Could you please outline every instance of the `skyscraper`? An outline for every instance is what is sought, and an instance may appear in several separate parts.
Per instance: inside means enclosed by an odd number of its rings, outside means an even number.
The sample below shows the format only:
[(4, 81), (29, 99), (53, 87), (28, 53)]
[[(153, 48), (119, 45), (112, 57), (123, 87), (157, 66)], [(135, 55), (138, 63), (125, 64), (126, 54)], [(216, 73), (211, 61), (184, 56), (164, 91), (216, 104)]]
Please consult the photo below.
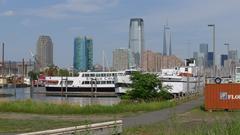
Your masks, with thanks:
[(168, 45), (167, 44), (169, 43), (169, 55), (172, 55), (172, 51), (171, 38), (171, 33), (167, 31), (168, 29), (169, 31), (170, 27), (168, 27), (168, 23), (167, 25), (164, 25), (163, 30), (163, 56), (167, 56), (168, 55), (168, 51), (167, 47)]
[(129, 66), (130, 68), (134, 67), (137, 68), (141, 67), (143, 57), (144, 47), (144, 22), (142, 18), (132, 18), (130, 21), (129, 38), (129, 48), (130, 52), (129, 59)]
[(169, 44), (169, 56), (173, 55), (172, 54), (172, 50), (171, 37), (171, 32), (170, 34), (170, 38), (169, 41), (170, 39)]
[(40, 36), (37, 42), (36, 53), (37, 51), (36, 57), (37, 61), (36, 65), (37, 69), (41, 69), (46, 67), (54, 65), (53, 64), (53, 44), (51, 39), (50, 36), (47, 36), (43, 35), (41, 36)]
[(200, 45), (199, 49), (200, 53), (204, 54), (204, 66), (207, 66), (208, 64), (208, 44), (204, 43), (200, 44)]
[(117, 49), (116, 48), (113, 52), (113, 66), (114, 70), (118, 70), (116, 71), (128, 69), (128, 63), (129, 49), (121, 48)]
[(198, 52), (193, 52), (193, 57), (195, 60), (197, 66), (198, 64)]
[(213, 65), (214, 53), (212, 52), (208, 52), (207, 61), (207, 63), (208, 67), (212, 67)]
[(74, 54), (73, 63), (74, 69), (78, 70), (79, 71), (84, 71), (91, 70), (93, 66), (93, 40), (91, 38), (84, 36), (86, 37), (78, 37), (74, 39)]
[(232, 60), (237, 61), (238, 59), (238, 57), (237, 50), (229, 50), (228, 54), (229, 54), (228, 58)]
[(224, 54), (222, 54), (221, 57), (221, 65), (223, 68), (224, 65), (224, 63), (227, 59), (228, 61), (228, 55)]
[(166, 56), (167, 54), (167, 49), (166, 36), (166, 26), (164, 24), (164, 28), (163, 39), (163, 56)]

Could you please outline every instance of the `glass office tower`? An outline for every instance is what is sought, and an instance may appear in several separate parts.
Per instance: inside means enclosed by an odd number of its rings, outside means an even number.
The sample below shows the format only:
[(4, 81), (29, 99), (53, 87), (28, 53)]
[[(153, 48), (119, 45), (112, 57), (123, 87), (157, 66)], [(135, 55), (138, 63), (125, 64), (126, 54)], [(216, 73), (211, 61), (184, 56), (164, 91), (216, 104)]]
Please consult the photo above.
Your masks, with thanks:
[(132, 68), (140, 68), (142, 63), (144, 48), (144, 22), (142, 18), (134, 18), (130, 20), (129, 38), (129, 51), (130, 49), (129, 58), (129, 67)]

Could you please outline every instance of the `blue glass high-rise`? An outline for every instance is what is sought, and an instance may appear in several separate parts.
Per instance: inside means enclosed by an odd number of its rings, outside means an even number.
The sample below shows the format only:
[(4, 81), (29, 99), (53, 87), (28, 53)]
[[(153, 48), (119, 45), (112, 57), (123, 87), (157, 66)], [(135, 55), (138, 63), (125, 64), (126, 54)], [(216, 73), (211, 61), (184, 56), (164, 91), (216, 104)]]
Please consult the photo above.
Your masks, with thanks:
[(207, 61), (208, 67), (213, 67), (213, 63), (214, 53), (212, 52), (208, 52), (208, 56)]
[(84, 71), (91, 70), (93, 66), (93, 43), (92, 39), (85, 36), (86, 37), (78, 37), (74, 39), (74, 52), (73, 65), (75, 70), (80, 71)]
[(222, 68), (224, 65), (224, 61), (228, 60), (228, 55), (224, 54), (222, 54), (221, 57), (221, 64)]

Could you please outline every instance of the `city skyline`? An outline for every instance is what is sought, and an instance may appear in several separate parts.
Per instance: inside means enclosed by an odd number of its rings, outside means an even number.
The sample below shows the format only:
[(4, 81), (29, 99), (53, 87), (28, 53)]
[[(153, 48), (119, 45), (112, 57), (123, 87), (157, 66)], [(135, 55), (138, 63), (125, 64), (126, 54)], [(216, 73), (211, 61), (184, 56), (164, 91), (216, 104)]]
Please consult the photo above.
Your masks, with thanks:
[[(226, 51), (225, 41), (229, 43), (231, 49), (239, 49), (238, 45), (240, 41), (237, 37), (240, 33), (236, 28), (240, 21), (237, 17), (239, 10), (240, 2), (236, 0), (224, 1), (225, 0), (199, 1), (192, 1), (188, 0), (178, 1), (160, 1), (156, 0), (150, 1), (137, 1), (139, 6), (136, 6), (136, 1), (118, 0), (64, 0), (51, 0), (53, 1), (44, 0), (35, 2), (30, 0), (19, 1), (15, 0), (0, 0), (0, 30), (0, 42), (5, 42), (5, 46), (6, 50), (5, 59), (19, 61), (23, 58), (28, 59), (32, 57), (28, 50), (35, 50), (36, 41), (39, 35), (50, 35), (54, 43), (54, 64), (63, 67), (68, 67), (72, 66), (73, 48), (71, 45), (73, 43), (72, 39), (78, 35), (89, 35), (93, 37), (94, 41), (94, 63), (101, 63), (102, 50), (105, 50), (109, 62), (112, 58), (112, 51), (116, 48), (122, 47), (127, 48), (128, 44), (129, 20), (136, 17), (143, 18), (145, 27), (145, 48), (162, 52), (163, 41), (163, 32), (162, 28), (168, 19), (174, 37), (172, 41), (172, 52), (183, 59), (187, 57), (188, 49), (192, 52), (198, 49), (198, 45), (203, 42), (209, 44), (209, 51), (212, 51), (212, 36), (211, 29), (206, 25), (211, 24), (216, 24), (216, 45), (217, 55), (216, 59)], [(61, 53), (65, 51), (72, 52), (64, 55)]]

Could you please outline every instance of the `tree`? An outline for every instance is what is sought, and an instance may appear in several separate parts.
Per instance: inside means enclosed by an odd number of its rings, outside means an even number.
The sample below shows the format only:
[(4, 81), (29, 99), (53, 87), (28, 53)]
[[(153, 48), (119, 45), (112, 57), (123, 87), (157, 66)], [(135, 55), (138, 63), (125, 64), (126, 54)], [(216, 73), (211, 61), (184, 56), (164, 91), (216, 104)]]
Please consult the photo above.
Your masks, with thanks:
[(39, 72), (30, 71), (29, 73), (28, 71), (28, 76), (29, 76), (31, 80), (37, 80), (39, 75)]
[(58, 67), (54, 66), (52, 66), (47, 68), (43, 71), (46, 76), (56, 76), (58, 72)]
[(162, 84), (157, 75), (147, 73), (135, 72), (131, 75), (131, 77), (132, 83), (130, 87), (131, 87), (131, 90), (127, 91), (127, 95), (125, 95), (131, 99), (138, 100), (152, 100), (157, 98), (164, 99), (171, 97), (170, 93), (165, 89), (163, 89)]
[(59, 69), (59, 76), (69, 76), (69, 71), (65, 69)]

